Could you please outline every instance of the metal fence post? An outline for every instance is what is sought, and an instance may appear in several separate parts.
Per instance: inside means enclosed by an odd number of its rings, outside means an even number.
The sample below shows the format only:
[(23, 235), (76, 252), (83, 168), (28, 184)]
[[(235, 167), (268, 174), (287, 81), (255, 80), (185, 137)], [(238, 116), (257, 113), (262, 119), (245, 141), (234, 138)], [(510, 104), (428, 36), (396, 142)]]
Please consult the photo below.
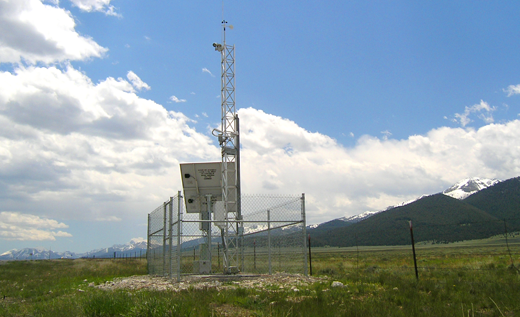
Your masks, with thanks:
[[(147, 248), (146, 252), (147, 266), (147, 271), (149, 275), (150, 273), (150, 256), (150, 243), (151, 219), (151, 214), (148, 214), (148, 225), (147, 232)], [(116, 256), (115, 252), (114, 251), (114, 260)]]
[(178, 196), (177, 194), (178, 199), (177, 218), (177, 281), (180, 282), (181, 270), (181, 239), (181, 229), (182, 231), (181, 222), (182, 198), (181, 191), (178, 191)]
[(173, 206), (173, 197), (170, 197), (169, 206), (169, 212), (168, 219), (169, 217), (168, 224), (168, 235), (169, 241), (168, 260), (168, 264), (169, 262), (168, 268), (169, 274), (169, 278), (172, 278), (172, 237), (172, 226)]
[(302, 231), (303, 247), (302, 247), (304, 270), (304, 276), (308, 276), (307, 260), (306, 243), (306, 224), (305, 203), (305, 193), (302, 193), (301, 200), (301, 215), (303, 228)]
[(414, 265), (415, 271), (416, 279), (419, 280), (418, 270), (416, 257), (415, 246), (414, 238), (413, 233), (412, 221), (410, 220), (409, 222), (411, 238), (413, 254)]
[(270, 211), (268, 208), (267, 212), (268, 230), (268, 262), (269, 272), (270, 276), (272, 274), (271, 257), (271, 232), (270, 227), (271, 229), (270, 215)]
[(163, 260), (162, 275), (164, 276), (166, 273), (166, 246), (167, 226), (167, 214), (166, 212), (167, 202), (164, 202), (163, 205), (163, 240), (162, 238), (163, 249), (162, 256)]

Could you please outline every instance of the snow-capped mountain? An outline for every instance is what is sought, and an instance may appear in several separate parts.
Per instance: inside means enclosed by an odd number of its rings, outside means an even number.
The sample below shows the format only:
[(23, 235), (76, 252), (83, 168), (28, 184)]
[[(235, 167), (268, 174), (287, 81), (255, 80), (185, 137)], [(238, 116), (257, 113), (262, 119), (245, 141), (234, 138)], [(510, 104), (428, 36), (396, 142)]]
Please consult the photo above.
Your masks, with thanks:
[(56, 252), (42, 248), (25, 248), (21, 250), (11, 250), (0, 254), (0, 260), (30, 260), (53, 259), (58, 259), (63, 258), (72, 259), (86, 257), (92, 258), (94, 257), (99, 258), (114, 257), (114, 253), (117, 258), (122, 255), (131, 257), (145, 255), (147, 242), (144, 238), (133, 238), (130, 242), (125, 244), (113, 245), (112, 247), (93, 250), (85, 253), (76, 253), (68, 251), (62, 252)]
[[(494, 185), (500, 182), (500, 180), (490, 179), (471, 178), (462, 180), (442, 192), (443, 194), (457, 199), (462, 200), (479, 191)], [(308, 226), (308, 229), (314, 229), (318, 228), (323, 229), (327, 229), (356, 223), (379, 213), (395, 208), (404, 206), (430, 195), (423, 195), (419, 197), (393, 206), (388, 206), (385, 210), (375, 211), (366, 211), (357, 215), (335, 219), (324, 223)]]
[(111, 247), (93, 250), (83, 254), (79, 254), (78, 257), (99, 258), (115, 257), (124, 256), (137, 257), (142, 256), (146, 253), (147, 245), (147, 241), (142, 238), (132, 238), (129, 243), (123, 244), (116, 244)]
[(46, 259), (73, 258), (77, 257), (75, 253), (67, 251), (63, 252), (55, 252), (51, 250), (47, 250), (43, 248), (26, 248), (21, 250), (14, 249), (0, 254), (0, 260), (27, 260), (35, 259), (33, 260)]
[(145, 239), (141, 238), (132, 238), (129, 243), (123, 244), (118, 244), (111, 246), (113, 247), (97, 249), (90, 251), (85, 254), (81, 254), (84, 256), (88, 254), (89, 255), (97, 254), (99, 253), (118, 252), (133, 251), (137, 249), (146, 249), (147, 247), (147, 242)]
[(465, 179), (460, 181), (451, 187), (442, 192), (443, 194), (457, 199), (462, 200), (475, 193), (483, 189), (487, 188), (496, 184), (501, 181), (494, 179), (486, 179), (472, 178), (470, 179)]

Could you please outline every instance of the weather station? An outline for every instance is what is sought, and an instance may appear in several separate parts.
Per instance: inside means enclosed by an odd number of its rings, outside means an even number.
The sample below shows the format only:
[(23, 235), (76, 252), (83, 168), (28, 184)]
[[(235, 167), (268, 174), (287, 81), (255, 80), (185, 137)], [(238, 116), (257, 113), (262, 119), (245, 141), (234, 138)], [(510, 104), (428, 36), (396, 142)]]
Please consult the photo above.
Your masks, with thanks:
[(233, 25), (228, 25), (227, 21), (222, 20), (222, 43), (213, 43), (214, 50), (221, 54), (221, 129), (214, 129), (212, 133), (218, 140), (221, 150), (221, 163), (193, 163), (181, 164), (181, 172), (183, 183), (185, 205), (188, 213), (199, 213), (201, 222), (200, 229), (204, 232), (205, 242), (200, 245), (200, 260), (195, 265), (201, 273), (211, 273), (211, 238), (212, 224), (216, 225), (220, 230), (223, 249), (223, 266), (225, 274), (235, 274), (239, 272), (239, 243), (243, 233), (240, 196), (240, 154), (239, 121), (236, 111), (235, 96), (235, 60), (234, 45), (226, 44), (226, 29), (233, 29)]
[(273, 271), (307, 273), (305, 202), (305, 195), (287, 195), (275, 194), (245, 195), (241, 194), (240, 160), (240, 124), (236, 109), (235, 46), (226, 43), (226, 31), (233, 29), (224, 18), (221, 23), (222, 31), (221, 43), (212, 43), (214, 50), (220, 54), (221, 72), (220, 102), (221, 112), (220, 127), (212, 130), (212, 135), (216, 137), (220, 148), (221, 158), (220, 162), (195, 162), (181, 163), (180, 168), (183, 190), (148, 214), (147, 263), (149, 274), (158, 274), (167, 275), (180, 281), (182, 276), (191, 275), (205, 275), (218, 273), (226, 275), (235, 274), (239, 275), (265, 273), (272, 274)]

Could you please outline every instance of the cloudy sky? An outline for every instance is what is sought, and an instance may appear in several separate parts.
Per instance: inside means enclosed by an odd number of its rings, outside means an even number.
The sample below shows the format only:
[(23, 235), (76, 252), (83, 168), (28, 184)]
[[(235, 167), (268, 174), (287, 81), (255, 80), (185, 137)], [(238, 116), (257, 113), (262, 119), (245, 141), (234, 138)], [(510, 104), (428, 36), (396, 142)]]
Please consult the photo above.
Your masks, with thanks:
[[(461, 179), (472, 177), (506, 179), (520, 175), (520, 62), (520, 4), (515, 2), (465, 1), (284, 1), (249, 1), (225, 0), (224, 17), (235, 28), (227, 31), (227, 43), (236, 45), (237, 106), (241, 122), (243, 192), (251, 194), (306, 194), (308, 224), (380, 209), (426, 194), (440, 192)], [(219, 147), (210, 131), (220, 124), (220, 57), (211, 44), (221, 41), (222, 1), (24, 0), (0, 0), (0, 251), (40, 246), (57, 251), (83, 252), (146, 236), (147, 214), (181, 189), (179, 162), (220, 161)]]

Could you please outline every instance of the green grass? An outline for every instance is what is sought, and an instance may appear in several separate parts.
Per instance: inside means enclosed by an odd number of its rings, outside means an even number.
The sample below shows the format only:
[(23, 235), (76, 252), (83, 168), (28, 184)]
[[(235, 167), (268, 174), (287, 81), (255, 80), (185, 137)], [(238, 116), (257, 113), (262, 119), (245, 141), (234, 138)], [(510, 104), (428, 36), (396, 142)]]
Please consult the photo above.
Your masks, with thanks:
[[(274, 286), (257, 289), (238, 288), (219, 291), (213, 288), (201, 290), (193, 288), (183, 291), (117, 290), (107, 291), (87, 286), (91, 283), (99, 284), (117, 277), (146, 274), (146, 260), (79, 260), (17, 261), (0, 263), (0, 316), (281, 316), (520, 316), (520, 276), (517, 270), (511, 266), (511, 258), (518, 267), (520, 250), (517, 244), (510, 247), (512, 258), (504, 247), (487, 243), (479, 244), (469, 242), (464, 245), (423, 245), (416, 248), (419, 268), (419, 281), (415, 277), (410, 247), (346, 248), (323, 248), (313, 249), (312, 262), (314, 275), (327, 276), (325, 282), (298, 287), (298, 291)], [(346, 287), (331, 288), (332, 281), (341, 281)]]
[(127, 276), (137, 274), (146, 274), (146, 262), (142, 260), (93, 260), (79, 259), (77, 260), (52, 260), (30, 261), (17, 261), (5, 262), (0, 265), (0, 315), (8, 315), (21, 316), (34, 314), (48, 316), (69, 316), (76, 314), (77, 300), (83, 297), (85, 293), (91, 289), (88, 285), (92, 283), (99, 284), (119, 276)]

